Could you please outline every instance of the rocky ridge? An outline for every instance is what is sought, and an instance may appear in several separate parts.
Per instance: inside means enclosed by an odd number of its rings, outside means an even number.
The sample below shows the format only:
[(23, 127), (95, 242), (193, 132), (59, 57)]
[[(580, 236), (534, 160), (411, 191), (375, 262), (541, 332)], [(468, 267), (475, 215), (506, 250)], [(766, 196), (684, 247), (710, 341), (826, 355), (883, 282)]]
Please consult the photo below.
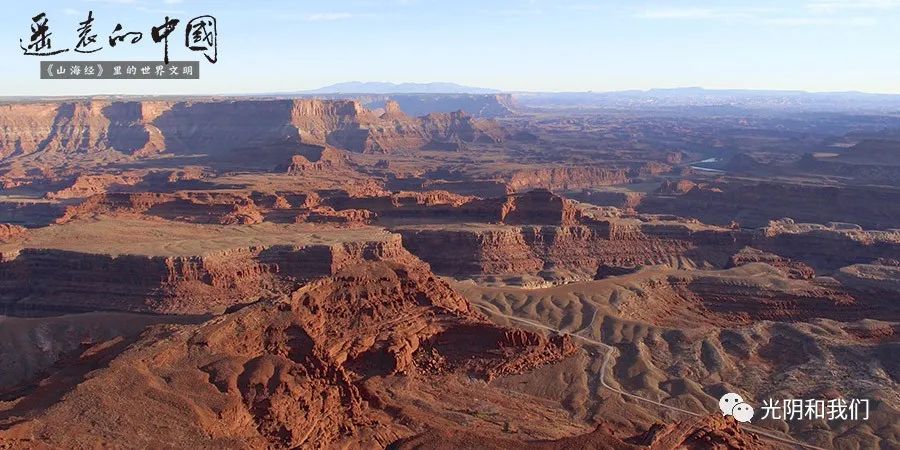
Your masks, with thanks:
[[(446, 377), (475, 376), (485, 379), (522, 372), (560, 360), (577, 350), (565, 337), (546, 338), (530, 332), (500, 328), (469, 309), (468, 303), (426, 270), (426, 266), (381, 261), (359, 263), (344, 267), (332, 276), (307, 285), (281, 301), (256, 304), (198, 325), (155, 327), (122, 353), (107, 356), (109, 366), (79, 381), (59, 404), (48, 410), (29, 409), (30, 392), (14, 400), (17, 407), (0, 414), (3, 420), (16, 419), (16, 423), (0, 433), (0, 441), (7, 445), (80, 447), (111, 444), (125, 439), (133, 446), (153, 446), (159, 443), (158, 427), (165, 427), (167, 444), (182, 447), (283, 447), (339, 445), (384, 447), (429, 422), (424, 418), (393, 417), (404, 406), (393, 403), (376, 385), (365, 382), (376, 377), (405, 379), (406, 389), (414, 391), (423, 383), (417, 374)], [(100, 345), (83, 353), (82, 359), (105, 351)], [(438, 417), (452, 412), (436, 410), (431, 413)], [(145, 420), (148, 413), (154, 414), (154, 421)]]
[[(58, 103), (11, 103), (0, 106), (0, 160), (13, 156), (44, 155), (45, 159), (58, 155), (113, 152), (117, 154), (144, 157), (159, 154), (217, 154), (220, 159), (242, 158), (240, 154), (253, 147), (275, 150), (305, 145), (329, 145), (354, 152), (383, 153), (420, 149), (429, 145), (459, 145), (468, 142), (498, 142), (504, 139), (504, 131), (485, 119), (475, 119), (461, 112), (429, 114), (421, 118), (413, 118), (402, 113), (394, 102), (388, 102), (385, 113), (379, 116), (352, 100), (320, 100), (314, 99), (278, 100), (138, 101), (95, 100)], [(204, 127), (195, 127), (194, 123), (205, 123)]]

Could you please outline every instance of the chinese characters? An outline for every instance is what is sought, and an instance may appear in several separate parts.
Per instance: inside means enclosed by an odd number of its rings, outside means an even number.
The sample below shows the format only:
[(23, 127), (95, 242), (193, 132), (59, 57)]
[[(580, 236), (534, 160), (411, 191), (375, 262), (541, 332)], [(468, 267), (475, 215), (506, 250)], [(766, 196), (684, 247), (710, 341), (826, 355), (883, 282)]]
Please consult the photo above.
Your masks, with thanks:
[(92, 53), (101, 50), (102, 47), (91, 49), (88, 48), (97, 42), (97, 34), (91, 34), (94, 19), (92, 11), (89, 11), (86, 20), (79, 23), (78, 34), (79, 38), (75, 48), (75, 52), (86, 53)]
[(207, 15), (197, 17), (188, 22), (185, 32), (185, 46), (194, 51), (202, 51), (207, 60), (212, 63), (216, 63), (217, 59), (216, 24), (216, 18)]
[(177, 19), (171, 19), (166, 15), (163, 25), (151, 28), (151, 38), (156, 43), (163, 42), (164, 46), (164, 61), (167, 65), (169, 61), (168, 54), (168, 37), (176, 28), (180, 21)]
[(764, 413), (762, 419), (783, 420), (787, 421), (820, 419), (827, 420), (869, 420), (869, 399), (854, 399), (848, 400), (840, 398), (826, 400), (818, 399), (768, 399), (763, 401), (762, 409)]
[(199, 61), (172, 61), (168, 64), (158, 61), (41, 61), (41, 79), (102, 79), (106, 80), (127, 79), (165, 79), (169, 80), (180, 79), (199, 79)]
[(31, 33), (29, 43), (27, 46), (22, 45), (24, 40), (20, 39), (20, 45), (25, 55), (42, 56), (46, 56), (59, 54), (68, 51), (68, 49), (52, 50), (52, 42), (50, 37), (52, 34), (49, 30), (48, 19), (45, 13), (40, 13), (32, 18)]
[[(216, 63), (218, 58), (217, 43), (217, 21), (212, 15), (202, 15), (189, 20), (184, 28), (184, 42), (187, 49), (194, 52), (201, 52), (210, 63)], [(25, 56), (50, 56), (70, 51), (70, 48), (58, 48), (53, 45), (58, 41), (51, 39), (50, 23), (46, 13), (42, 12), (31, 18), (30, 34), (27, 42), (21, 38), (19, 44)], [(92, 11), (88, 11), (86, 18), (78, 24), (77, 35), (72, 39), (75, 43), (73, 50), (79, 53), (94, 53), (104, 49), (98, 41), (99, 35), (95, 30), (95, 19)], [(169, 64), (169, 36), (177, 30), (181, 20), (166, 16), (160, 25), (151, 27), (150, 34), (153, 43), (163, 45), (163, 63)], [(141, 41), (144, 35), (141, 31), (127, 30), (121, 23), (117, 23), (110, 33), (107, 40), (111, 48), (123, 44), (136, 44)]]

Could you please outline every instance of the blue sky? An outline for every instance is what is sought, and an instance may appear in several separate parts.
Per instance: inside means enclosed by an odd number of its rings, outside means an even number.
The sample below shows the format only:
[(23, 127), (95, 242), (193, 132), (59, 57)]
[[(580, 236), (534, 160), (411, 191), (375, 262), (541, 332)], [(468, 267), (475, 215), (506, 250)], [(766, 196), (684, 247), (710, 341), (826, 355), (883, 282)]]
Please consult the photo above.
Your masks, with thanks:
[[(4, 1), (0, 55), (0, 95), (165, 94), (202, 94), (304, 90), (342, 81), (449, 82), (517, 91), (598, 91), (693, 86), (712, 88), (795, 89), (818, 91), (853, 90), (900, 93), (900, 0), (784, 0), (780, 1), (584, 0), (343, 0), (317, 1), (107, 0), (32, 1)], [(146, 34), (141, 43), (128, 47), (106, 48), (83, 59), (114, 60), (162, 59), (162, 48), (149, 39), (149, 29), (167, 15), (186, 20), (207, 13), (219, 19), (219, 63), (212, 65), (202, 60), (201, 80), (151, 81), (38, 80), (38, 57), (22, 55), (18, 39), (28, 39), (31, 16), (46, 11), (56, 47), (73, 47), (77, 39), (76, 27), (92, 9), (97, 33), (103, 42), (117, 22)], [(203, 58), (186, 50), (177, 38), (170, 45), (171, 59)], [(45, 59), (79, 59), (73, 52)]]

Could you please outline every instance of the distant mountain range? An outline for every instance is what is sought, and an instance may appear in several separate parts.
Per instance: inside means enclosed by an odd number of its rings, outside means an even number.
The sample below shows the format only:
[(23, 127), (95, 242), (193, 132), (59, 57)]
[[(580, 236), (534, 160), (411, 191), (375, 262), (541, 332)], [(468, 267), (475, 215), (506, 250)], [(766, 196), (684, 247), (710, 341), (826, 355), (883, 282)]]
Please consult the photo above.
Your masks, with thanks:
[(528, 92), (512, 93), (519, 106), (532, 107), (625, 108), (672, 108), (685, 107), (770, 109), (822, 111), (858, 111), (869, 110), (887, 112), (900, 112), (900, 95), (892, 94), (875, 94), (851, 91), (847, 92), (810, 92), (795, 90), (704, 89), (695, 87), (683, 88), (619, 91), (607, 92)]
[[(693, 107), (720, 108), (832, 111), (866, 111), (897, 112), (900, 108), (900, 94), (875, 94), (852, 91), (842, 92), (811, 92), (795, 90), (708, 89), (694, 87), (596, 92), (514, 92), (467, 86), (447, 82), (419, 83), (365, 82), (354, 81), (335, 84), (312, 90), (273, 94), (278, 96), (311, 95), (332, 98), (361, 98), (366, 95), (421, 97), (426, 96), (492, 95), (506, 92), (521, 107), (554, 108), (611, 108), (640, 109)], [(432, 103), (438, 100), (434, 97), (418, 98), (420, 102)]]
[(302, 94), (406, 94), (412, 93), (421, 94), (491, 94), (500, 93), (501, 91), (493, 89), (465, 86), (454, 83), (443, 82), (421, 83), (362, 82), (352, 81), (325, 86), (317, 89), (298, 92)]
[[(518, 109), (539, 108), (615, 109), (655, 109), (692, 108), (709, 113), (715, 111), (723, 113), (744, 110), (847, 112), (872, 112), (900, 114), (900, 94), (879, 94), (854, 91), (838, 92), (812, 92), (793, 90), (710, 89), (694, 87), (596, 92), (537, 92), (507, 91), (467, 86), (448, 82), (414, 83), (366, 82), (353, 81), (335, 84), (316, 89), (303, 91), (232, 94), (224, 97), (268, 97), (279, 98), (316, 97), (326, 99), (354, 99), (371, 108), (382, 108), (387, 100), (397, 101), (405, 113), (417, 116), (435, 112), (447, 112), (461, 110), (480, 117), (499, 117), (509, 115)], [(0, 101), (34, 101), (44, 97), (0, 97)], [(94, 97), (124, 99), (143, 96), (94, 96)], [(210, 97), (206, 96), (166, 96), (161, 98)], [(51, 101), (63, 99), (50, 97)]]

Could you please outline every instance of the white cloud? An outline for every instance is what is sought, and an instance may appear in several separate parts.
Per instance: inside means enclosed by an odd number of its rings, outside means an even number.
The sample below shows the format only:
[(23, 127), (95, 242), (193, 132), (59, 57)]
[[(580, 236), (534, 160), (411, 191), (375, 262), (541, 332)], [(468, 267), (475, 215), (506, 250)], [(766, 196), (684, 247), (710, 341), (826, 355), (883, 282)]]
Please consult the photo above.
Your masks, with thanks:
[(598, 4), (581, 3), (579, 4), (573, 4), (569, 9), (576, 11), (601, 11), (608, 10), (609, 6)]
[(806, 9), (814, 13), (823, 14), (832, 14), (849, 11), (870, 10), (887, 10), (900, 8), (900, 0), (811, 0), (806, 5)]
[(94, 3), (102, 3), (120, 5), (133, 5), (149, 9), (158, 4), (169, 5), (182, 4), (183, 0), (134, 0), (86, 0), (87, 2)]
[(87, 0), (90, 2), (99, 3), (120, 4), (136, 4), (138, 0)]
[(768, 11), (763, 9), (720, 9), (700, 7), (682, 7), (678, 8), (654, 8), (641, 11), (636, 14), (636, 17), (647, 19), (665, 19), (688, 20), (741, 19), (748, 19), (753, 18), (762, 13)]
[(854, 17), (844, 18), (822, 17), (804, 17), (786, 17), (766, 19), (762, 22), (769, 25), (796, 27), (801, 26), (836, 26), (865, 27), (872, 26), (878, 23), (877, 18), (871, 17)]
[(505, 9), (486, 11), (489, 13), (504, 16), (530, 16), (539, 15), (543, 14), (543, 10), (538, 8), (523, 8), (519, 9)]
[(664, 8), (662, 9), (652, 9), (643, 11), (637, 14), (637, 17), (649, 19), (708, 19), (713, 17), (714, 13), (711, 9), (703, 8)]
[(138, 6), (138, 10), (144, 12), (156, 14), (163, 14), (173, 16), (184, 14), (186, 14), (186, 10), (177, 9), (155, 8), (151, 8), (142, 6)]
[(74, 16), (81, 15), (81, 11), (71, 8), (65, 8), (62, 10), (65, 15)]
[(900, 8), (900, 0), (812, 0), (806, 4), (807, 14), (791, 15), (784, 9), (761, 8), (735, 9), (698, 7), (658, 8), (649, 9), (638, 12), (635, 17), (646, 19), (667, 20), (715, 20), (738, 21), (747, 23), (780, 26), (844, 26), (859, 27), (872, 26), (878, 23), (877, 17), (870, 15), (860, 15), (850, 16), (846, 14), (839, 16), (833, 13), (879, 9), (885, 10), (896, 7)]
[(353, 14), (345, 12), (330, 12), (328, 13), (316, 13), (308, 14), (304, 16), (304, 20), (313, 22), (332, 21), (349, 19), (353, 17)]

